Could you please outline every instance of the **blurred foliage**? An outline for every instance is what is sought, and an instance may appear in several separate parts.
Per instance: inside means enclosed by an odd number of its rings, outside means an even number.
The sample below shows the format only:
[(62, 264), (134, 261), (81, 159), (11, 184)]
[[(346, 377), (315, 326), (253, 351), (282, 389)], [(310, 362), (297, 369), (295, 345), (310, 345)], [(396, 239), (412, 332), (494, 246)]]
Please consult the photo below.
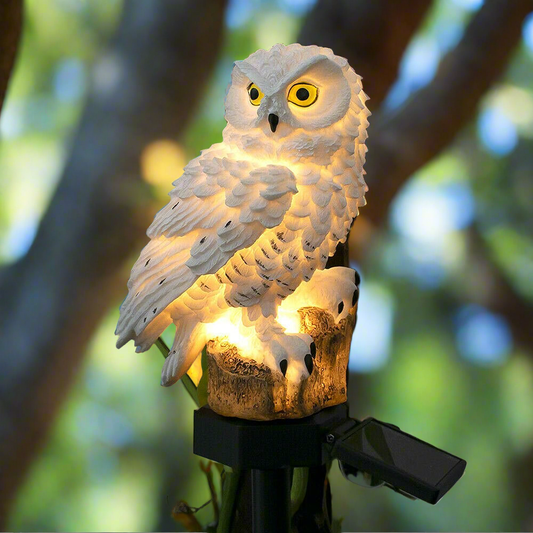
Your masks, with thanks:
[[(368, 258), (359, 266), (363, 277), (359, 324), (353, 342), (351, 394), (352, 415), (379, 417), (468, 460), (465, 477), (437, 507), (410, 501), (386, 489), (368, 491), (345, 482), (335, 466), (331, 472), (335, 516), (344, 518), (343, 530), (518, 530), (528, 518), (516, 503), (516, 494), (533, 488), (519, 485), (514, 470), (533, 447), (533, 354), (515, 347), (505, 318), (469, 303), (473, 291), (489, 291), (491, 287), (472, 286), (466, 233), (473, 224), (481, 229), (494, 259), (524, 299), (533, 299), (533, 244), (531, 239), (533, 151), (533, 21), (524, 25), (524, 42), (503, 80), (486, 97), (477, 117), (448, 151), (414, 176), (395, 200), (387, 228), (377, 237)], [(166, 390), (158, 386), (162, 358), (155, 347), (146, 354), (136, 354), (130, 345), (117, 352), (113, 333), (118, 314), (118, 301), (93, 339), (87, 359), (39, 460), (35, 463), (19, 497), (9, 527), (21, 531), (115, 531), (172, 530), (180, 527), (171, 517), (173, 506), (181, 499), (198, 508), (210, 498), (205, 476), (192, 452), (192, 404), (181, 384)], [(91, 68), (115, 28), (122, 5), (118, 0), (28, 0), (23, 45), (0, 126), (0, 262), (9, 263), (26, 252), (55, 187), (91, 78)], [(227, 14), (228, 35), (215, 75), (206, 90), (204, 102), (185, 138), (158, 145), (158, 166), (142, 165), (161, 205), (183, 162), (222, 138), (224, 96), (233, 61), (245, 57), (258, 48), (295, 40), (302, 19), (313, 0), (233, 0)], [(479, 0), (439, 0), (405, 55), (399, 79), (385, 103), (390, 110), (400, 105), (415, 90), (429, 82), (442, 55), (456, 43)], [(200, 523), (212, 521), (211, 506), (198, 512)], [(379, 183), (372, 183), (368, 202), (379, 196)], [(168, 167), (161, 170), (161, 161), (167, 153)]]

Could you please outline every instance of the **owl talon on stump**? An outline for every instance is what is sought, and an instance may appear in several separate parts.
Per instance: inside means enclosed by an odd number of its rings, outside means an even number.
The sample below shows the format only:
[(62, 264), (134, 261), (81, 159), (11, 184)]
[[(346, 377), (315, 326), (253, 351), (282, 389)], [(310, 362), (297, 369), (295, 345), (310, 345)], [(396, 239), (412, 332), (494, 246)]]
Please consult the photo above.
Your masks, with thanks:
[(358, 302), (359, 296), (359, 290), (357, 286), (356, 287), (353, 293), (352, 300), (352, 308)]
[(290, 334), (285, 333), (275, 335), (272, 339), (264, 344), (263, 353), (265, 362), (274, 360), (285, 378), (292, 382), (296, 383), (308, 377), (306, 373), (306, 368), (309, 369), (309, 365), (306, 361), (306, 357), (312, 362), (312, 353), (316, 353), (316, 347), (313, 347), (314, 343), (310, 335), (301, 333), (295, 334)]
[(356, 283), (358, 276), (355, 270), (345, 267), (332, 267), (334, 268), (314, 272), (310, 281), (301, 284), (295, 292), (286, 299), (281, 308), (298, 309), (304, 307), (317, 307), (328, 311), (335, 319), (337, 324), (347, 316), (357, 301), (359, 292)]
[(307, 354), (304, 359), (305, 365), (310, 376), (312, 374), (313, 368), (313, 359), (311, 354)]

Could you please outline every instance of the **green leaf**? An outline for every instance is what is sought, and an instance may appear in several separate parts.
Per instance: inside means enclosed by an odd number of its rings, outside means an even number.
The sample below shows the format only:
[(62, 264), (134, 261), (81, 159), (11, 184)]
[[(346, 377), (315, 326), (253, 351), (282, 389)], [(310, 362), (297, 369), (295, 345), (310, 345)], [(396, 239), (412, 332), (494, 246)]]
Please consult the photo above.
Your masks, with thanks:
[(199, 402), (199, 407), (203, 406), (207, 404), (207, 395), (208, 373), (208, 367), (206, 346), (204, 346), (201, 357), (202, 375), (201, 379), (198, 385), (197, 390)]
[(293, 469), (293, 476), (291, 490), (291, 518), (297, 512), (304, 500), (307, 491), (308, 477), (309, 471), (307, 467), (298, 467)]
[(217, 529), (217, 533), (229, 533), (232, 519), (234, 513), (235, 501), (240, 479), (240, 471), (233, 469), (233, 470), (226, 467), (222, 492), (222, 500), (220, 516), (220, 520)]

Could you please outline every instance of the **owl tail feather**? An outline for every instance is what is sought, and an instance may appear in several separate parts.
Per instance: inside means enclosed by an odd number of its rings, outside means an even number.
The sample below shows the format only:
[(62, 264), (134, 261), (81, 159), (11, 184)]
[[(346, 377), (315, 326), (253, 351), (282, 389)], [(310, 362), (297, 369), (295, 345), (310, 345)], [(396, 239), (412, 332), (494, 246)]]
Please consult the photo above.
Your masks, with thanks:
[(172, 319), (167, 311), (160, 314), (135, 338), (136, 352), (143, 352), (147, 350), (152, 346), (165, 330), (172, 322)]
[(168, 357), (166, 359), (162, 370), (161, 385), (166, 387), (170, 386), (183, 377), (198, 356), (206, 342), (206, 337), (202, 323), (199, 323), (190, 316), (177, 323), (176, 333), (173, 345)]

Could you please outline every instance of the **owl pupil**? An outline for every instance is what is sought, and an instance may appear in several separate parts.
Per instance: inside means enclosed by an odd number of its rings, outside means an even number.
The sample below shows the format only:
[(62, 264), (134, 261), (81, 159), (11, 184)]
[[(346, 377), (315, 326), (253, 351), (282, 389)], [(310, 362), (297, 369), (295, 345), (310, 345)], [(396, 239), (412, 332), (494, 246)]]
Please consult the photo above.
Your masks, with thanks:
[(304, 88), (301, 88), (297, 90), (296, 94), (297, 98), (301, 101), (304, 101), (308, 99), (309, 97), (309, 92), (308, 90)]
[(256, 100), (259, 96), (259, 92), (257, 88), (252, 88), (250, 91), (250, 97), (252, 100)]

